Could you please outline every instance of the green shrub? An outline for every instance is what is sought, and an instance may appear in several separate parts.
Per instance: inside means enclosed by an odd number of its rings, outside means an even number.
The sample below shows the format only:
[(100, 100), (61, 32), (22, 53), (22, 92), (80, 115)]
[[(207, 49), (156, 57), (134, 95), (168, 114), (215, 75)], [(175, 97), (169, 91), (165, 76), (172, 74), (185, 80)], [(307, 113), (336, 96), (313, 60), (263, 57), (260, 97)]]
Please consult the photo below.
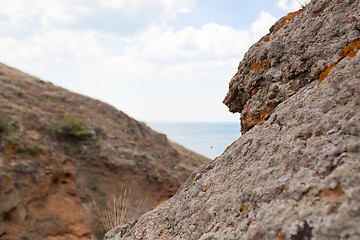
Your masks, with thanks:
[(76, 140), (85, 140), (91, 137), (91, 134), (87, 127), (86, 127), (82, 121), (72, 116), (70, 117), (65, 117), (62, 121), (52, 124), (49, 128), (50, 132), (57, 137), (60, 138)]

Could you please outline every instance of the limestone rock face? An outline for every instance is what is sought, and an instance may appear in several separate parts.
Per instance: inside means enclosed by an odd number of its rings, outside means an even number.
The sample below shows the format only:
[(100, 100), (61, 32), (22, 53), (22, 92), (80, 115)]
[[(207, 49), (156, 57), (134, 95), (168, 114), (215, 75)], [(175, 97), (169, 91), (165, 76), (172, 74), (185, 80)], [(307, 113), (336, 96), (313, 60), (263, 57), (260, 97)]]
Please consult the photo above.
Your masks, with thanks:
[(113, 229), (104, 236), (106, 240), (131, 239), (280, 239), (360, 239), (360, 89), (359, 18), (360, 1), (341, 1), (319, 0), (310, 2), (302, 11), (290, 14), (276, 23), (270, 34), (251, 47), (240, 64), (239, 71), (231, 81), (230, 90), (225, 100), (231, 111), (242, 111), (243, 135), (224, 151), (222, 155), (193, 173), (173, 197), (142, 216), (136, 221)]
[[(148, 198), (143, 210), (147, 210), (160, 201), (171, 197), (192, 172), (200, 165), (209, 160), (185, 149), (171, 145), (165, 135), (154, 132), (144, 124), (129, 117), (124, 113), (105, 103), (65, 90), (9, 67), (0, 64), (0, 240), (27, 239), (68, 240), (102, 239), (106, 232), (101, 225), (98, 214), (94, 206), (93, 201), (102, 209), (115, 193), (116, 198), (122, 195), (124, 190), (131, 191), (127, 207), (130, 220), (141, 200)], [(186, 155), (181, 153), (186, 150)]]
[(260, 122), (266, 121), (277, 105), (287, 99), (300, 89), (314, 81), (322, 82), (331, 70), (335, 66), (345, 58), (354, 56), (354, 46), (360, 46), (359, 32), (360, 28), (360, 1), (347, 0), (343, 1), (318, 0), (310, 2), (305, 8), (284, 17), (274, 24), (269, 33), (258, 42), (251, 47), (239, 65), (238, 70), (229, 85), (229, 91), (224, 100), (230, 111), (241, 113), (241, 119), (242, 133), (244, 133)]

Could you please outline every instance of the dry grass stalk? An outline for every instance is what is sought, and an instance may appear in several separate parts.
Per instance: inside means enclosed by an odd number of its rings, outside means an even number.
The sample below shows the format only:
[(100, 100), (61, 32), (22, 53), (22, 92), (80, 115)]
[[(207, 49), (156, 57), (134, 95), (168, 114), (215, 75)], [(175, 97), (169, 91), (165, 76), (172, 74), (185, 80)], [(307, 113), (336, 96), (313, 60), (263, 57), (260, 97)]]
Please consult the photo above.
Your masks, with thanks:
[(116, 194), (114, 193), (111, 200), (106, 204), (105, 209), (101, 210), (98, 206), (94, 200), (93, 202), (95, 207), (97, 211), (100, 218), (102, 224), (105, 230), (108, 231), (116, 227), (117, 226), (125, 224), (125, 223), (133, 221), (140, 216), (141, 211), (144, 209), (145, 201), (146, 203), (147, 197), (144, 201), (141, 200), (136, 209), (132, 217), (127, 222), (128, 214), (128, 210), (127, 208), (129, 204), (129, 198), (131, 193), (131, 189), (128, 191), (125, 190), (122, 196), (116, 197)]

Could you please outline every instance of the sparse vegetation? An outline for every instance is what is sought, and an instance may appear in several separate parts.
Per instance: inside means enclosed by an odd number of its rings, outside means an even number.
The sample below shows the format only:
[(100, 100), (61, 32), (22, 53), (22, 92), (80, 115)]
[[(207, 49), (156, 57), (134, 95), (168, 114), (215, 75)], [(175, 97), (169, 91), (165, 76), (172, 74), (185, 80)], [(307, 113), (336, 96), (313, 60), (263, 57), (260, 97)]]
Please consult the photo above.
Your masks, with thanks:
[(309, 0), (303, 1), (305, 0), (301, 1), (297, 0), (297, 1), (302, 8), (303, 10), (305, 7), (309, 2)]
[(8, 118), (1, 114), (0, 115), (0, 136), (6, 134), (10, 132), (12, 128), (8, 119)]
[(99, 187), (94, 183), (90, 183), (92, 184), (88, 184), (88, 186), (92, 191), (96, 191), (95, 192), (99, 190)]
[(33, 141), (31, 141), (25, 140), (23, 144), (18, 148), (17, 148), (16, 152), (21, 153), (29, 154), (31, 156), (35, 157), (46, 153), (47, 152), (47, 148), (45, 146)]
[(90, 132), (83, 122), (77, 118), (73, 116), (68, 116), (63, 119), (63, 120), (59, 122), (55, 122), (49, 126), (48, 130), (50, 134), (58, 138), (60, 138), (79, 141), (80, 140), (85, 140), (90, 138), (91, 137), (91, 133)]
[(128, 211), (127, 206), (129, 206), (129, 197), (131, 193), (131, 190), (127, 191), (125, 189), (123, 195), (117, 196), (114, 193), (112, 197), (106, 204), (104, 209), (101, 209), (95, 201), (93, 203), (97, 211), (100, 218), (102, 224), (105, 230), (108, 231), (112, 229), (117, 226), (125, 224), (127, 221), (132, 221), (139, 217), (141, 211), (144, 207), (146, 200), (140, 202), (134, 214), (131, 219), (128, 219)]
[(86, 193), (82, 195), (81, 194), (80, 198), (83, 203), (87, 203), (91, 201), (91, 196), (88, 194)]

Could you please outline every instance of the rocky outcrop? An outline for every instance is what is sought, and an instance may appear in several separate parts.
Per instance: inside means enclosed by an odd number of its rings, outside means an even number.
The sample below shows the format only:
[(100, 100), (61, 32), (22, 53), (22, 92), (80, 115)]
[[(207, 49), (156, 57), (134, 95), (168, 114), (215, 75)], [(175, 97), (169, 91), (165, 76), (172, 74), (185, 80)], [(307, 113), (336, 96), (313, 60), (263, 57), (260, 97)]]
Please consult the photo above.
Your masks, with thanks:
[(302, 88), (315, 81), (320, 84), (337, 64), (347, 57), (354, 57), (356, 48), (360, 48), (360, 40), (359, 36), (360, 26), (359, 18), (360, 10), (359, 1), (336, 1), (320, 0), (312, 2), (305, 8), (284, 17), (272, 26), (269, 34), (251, 47), (239, 65), (238, 71), (230, 82), (229, 91), (224, 101), (231, 112), (241, 112), (241, 118), (242, 134), (256, 125), (265, 121), (279, 104), (293, 95)]
[(359, 45), (360, 1), (350, 1), (313, 0), (303, 9), (279, 20), (271, 29), (271, 33), (252, 46), (240, 64), (239, 70), (230, 83), (230, 90), (225, 100), (231, 111), (240, 111), (244, 134), (219, 157), (195, 171), (173, 197), (133, 222), (113, 229), (105, 235), (105, 239), (252, 239), (360, 239), (360, 62)]
[(127, 207), (130, 220), (141, 200), (148, 198), (143, 211), (172, 196), (180, 186), (194, 170), (208, 159), (169, 143), (165, 135), (154, 132), (144, 124), (134, 120), (122, 112), (102, 102), (68, 91), (4, 65), (0, 64), (0, 239), (6, 240), (21, 239), (35, 239), (60, 240), (101, 239), (105, 233), (94, 207), (93, 200), (102, 209), (114, 194), (122, 195), (122, 191), (131, 189)]

